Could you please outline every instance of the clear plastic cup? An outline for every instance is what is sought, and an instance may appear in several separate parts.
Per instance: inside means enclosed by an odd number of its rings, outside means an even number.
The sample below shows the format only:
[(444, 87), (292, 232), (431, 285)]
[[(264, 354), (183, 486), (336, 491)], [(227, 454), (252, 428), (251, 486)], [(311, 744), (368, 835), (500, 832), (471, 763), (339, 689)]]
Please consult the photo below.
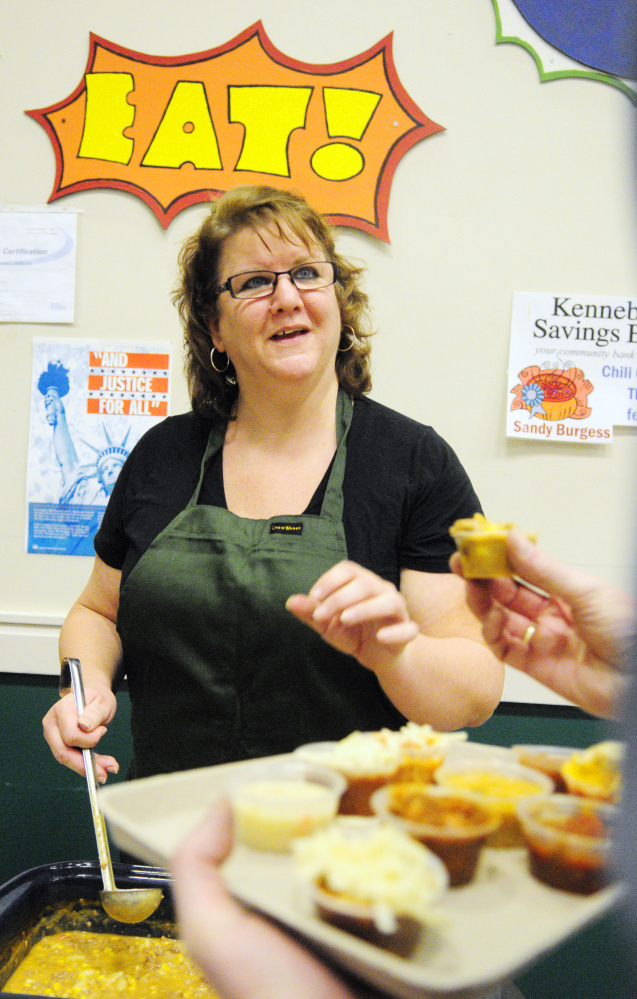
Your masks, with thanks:
[(346, 787), (344, 778), (331, 769), (301, 760), (275, 760), (248, 766), (237, 777), (228, 779), (227, 789), (233, 809), (236, 835), (245, 844), (263, 850), (286, 851), (294, 838), (307, 835), (331, 822), (337, 813), (340, 798)]

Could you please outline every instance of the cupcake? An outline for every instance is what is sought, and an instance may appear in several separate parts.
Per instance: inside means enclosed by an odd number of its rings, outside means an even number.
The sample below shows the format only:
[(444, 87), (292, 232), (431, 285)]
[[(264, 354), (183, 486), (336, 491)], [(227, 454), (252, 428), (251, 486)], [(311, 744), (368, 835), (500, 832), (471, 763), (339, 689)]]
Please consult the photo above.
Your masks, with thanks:
[(560, 890), (585, 895), (589, 895), (607, 886), (613, 879), (612, 859), (613, 839), (619, 813), (616, 806), (567, 794), (554, 794), (543, 797), (529, 798), (518, 803), (518, 813), (524, 839), (528, 848), (530, 872), (540, 881)]
[(554, 792), (552, 779), (539, 771), (504, 760), (483, 758), (445, 763), (436, 773), (436, 783), (455, 791), (469, 792), (500, 818), (500, 826), (489, 836), (488, 845), (494, 847), (510, 847), (523, 845), (516, 809), (517, 802), (524, 797)]

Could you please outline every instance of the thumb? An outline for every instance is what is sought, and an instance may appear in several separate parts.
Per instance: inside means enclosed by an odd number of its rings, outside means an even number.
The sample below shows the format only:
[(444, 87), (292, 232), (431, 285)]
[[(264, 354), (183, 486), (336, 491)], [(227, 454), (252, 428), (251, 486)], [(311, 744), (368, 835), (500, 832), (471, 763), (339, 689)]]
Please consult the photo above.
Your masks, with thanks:
[(581, 572), (547, 554), (537, 546), (518, 528), (514, 527), (509, 532), (507, 539), (507, 555), (515, 573), (528, 583), (545, 591), (550, 595), (563, 598), (567, 603), (576, 606), (589, 591), (594, 580)]
[(173, 867), (178, 867), (182, 873), (185, 868), (196, 877), (200, 868), (211, 866), (218, 867), (227, 857), (232, 847), (233, 831), (232, 813), (230, 802), (223, 797), (214, 802), (205, 818), (186, 838), (179, 846), (173, 859)]

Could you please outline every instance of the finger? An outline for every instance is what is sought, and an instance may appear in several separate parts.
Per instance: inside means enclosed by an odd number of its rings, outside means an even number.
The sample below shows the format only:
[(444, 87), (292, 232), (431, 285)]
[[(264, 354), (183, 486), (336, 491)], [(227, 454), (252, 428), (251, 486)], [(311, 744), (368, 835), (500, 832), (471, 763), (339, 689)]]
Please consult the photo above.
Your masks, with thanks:
[[(555, 599), (542, 593), (538, 593), (524, 585), (520, 585), (514, 579), (502, 579), (494, 580), (490, 591), (493, 600), (514, 612), (533, 620), (550, 607), (554, 610), (558, 609), (558, 605)], [(561, 613), (561, 603), (559, 607)]]
[[(84, 778), (86, 774), (82, 749), (66, 744), (60, 735), (59, 730), (55, 729), (45, 730), (45, 738), (55, 759)], [(100, 783), (104, 783), (109, 773), (119, 773), (119, 763), (114, 757), (95, 753), (96, 772)]]
[(514, 613), (495, 603), (493, 607), (485, 618), (482, 625), (484, 640), (491, 646), (498, 646), (501, 642), (516, 639), (522, 642), (531, 622), (528, 618)]
[[(394, 587), (367, 599), (362, 599), (345, 607), (340, 614), (340, 620), (345, 626), (384, 620), (403, 621), (409, 618), (404, 598)], [(326, 605), (320, 605), (314, 615), (315, 620), (321, 620), (317, 613)]]
[(495, 603), (482, 620), (482, 632), (485, 642), (498, 658), (503, 659), (506, 647), (506, 641), (504, 637), (505, 622), (508, 613), (505, 609)]
[(44, 737), (54, 757), (57, 761), (78, 773), (85, 774), (81, 752), (69, 746), (61, 735), (57, 713), (58, 705), (54, 705), (45, 716), (42, 723)]
[(83, 749), (91, 749), (95, 747), (107, 731), (106, 727), (102, 725), (87, 732), (78, 726), (80, 725), (79, 719), (60, 719), (59, 730), (63, 741), (69, 746), (73, 746)]
[(85, 776), (85, 772), (82, 751), (67, 746), (60, 740), (47, 739), (49, 745), (52, 753), (56, 761), (72, 770), (82, 776)]
[(313, 615), (314, 621), (321, 621), (336, 615), (341, 615), (345, 610), (379, 596), (384, 596), (388, 603), (404, 604), (403, 599), (394, 586), (372, 573), (364, 574), (358, 574), (335, 590), (325, 598), (319, 601)]
[(490, 610), (493, 605), (494, 601), (491, 591), (491, 581), (481, 580), (472, 580), (466, 582), (465, 598), (468, 606), (474, 615), (481, 621)]
[(311, 588), (308, 595), (319, 603), (327, 598), (331, 594), (362, 574), (374, 575), (355, 563), (345, 560), (335, 565), (320, 577)]
[(302, 594), (296, 594), (289, 597), (285, 604), (286, 609), (303, 621), (308, 624), (312, 624), (312, 615), (317, 606), (317, 602), (306, 595)]
[(78, 720), (79, 727), (85, 732), (90, 732), (101, 726), (107, 726), (114, 716), (116, 709), (116, 701), (111, 693), (106, 697), (101, 693), (87, 690), (85, 707)]
[(449, 562), (449, 566), (452, 572), (460, 577), (464, 578), (460, 556), (458, 552), (454, 552), (450, 558)]
[(109, 773), (112, 774), (117, 774), (120, 768), (117, 760), (111, 756), (99, 754), (94, 754), (94, 758), (98, 775), (98, 779), (103, 778), (101, 782), (105, 782)]
[(78, 727), (86, 734), (102, 729), (102, 735), (106, 730), (106, 721), (111, 719), (104, 716), (106, 713), (102, 704), (95, 703), (87, 706), (77, 720)]
[(230, 805), (226, 799), (220, 798), (214, 802), (203, 822), (190, 833), (179, 846), (172, 861), (173, 870), (179, 873), (183, 885), (184, 879), (199, 875), (201, 867), (211, 865), (215, 867), (221, 864), (229, 854), (232, 844), (232, 813)]
[(514, 569), (524, 580), (570, 602), (588, 592), (593, 580), (589, 577), (552, 557), (533, 544), (524, 533), (517, 528), (511, 528), (507, 538), (507, 554)]
[(68, 693), (53, 706), (50, 713), (56, 719), (64, 741), (70, 745), (79, 745), (85, 748), (92, 748), (106, 732), (106, 723), (110, 721), (114, 712), (106, 702), (100, 697), (95, 695), (88, 697), (86, 706), (79, 718), (73, 695)]
[(376, 638), (380, 644), (387, 646), (398, 646), (407, 644), (417, 637), (420, 632), (420, 630), (416, 622), (410, 620), (383, 626), (376, 632)]

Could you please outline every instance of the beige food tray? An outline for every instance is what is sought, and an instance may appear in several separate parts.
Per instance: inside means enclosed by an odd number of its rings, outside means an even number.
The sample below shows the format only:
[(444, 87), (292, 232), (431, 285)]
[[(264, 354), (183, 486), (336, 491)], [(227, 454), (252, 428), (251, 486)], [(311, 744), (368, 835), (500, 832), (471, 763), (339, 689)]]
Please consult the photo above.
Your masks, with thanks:
[[(224, 866), (224, 876), (233, 896), (269, 915), (305, 937), (330, 960), (399, 999), (426, 999), (443, 996), (452, 999), (480, 999), (489, 995), (498, 983), (513, 975), (608, 910), (618, 898), (619, 888), (608, 888), (587, 898), (548, 888), (529, 876), (524, 849), (484, 849), (474, 883), (450, 890), (438, 908), (441, 919), (434, 927), (425, 929), (409, 959), (404, 959), (327, 924), (307, 910), (289, 855), (258, 851), (237, 843)], [(225, 779), (246, 764), (236, 763), (126, 782), (99, 789), (99, 799), (115, 842), (120, 847), (152, 865), (167, 866), (178, 842), (202, 819), (211, 802), (224, 792)]]

